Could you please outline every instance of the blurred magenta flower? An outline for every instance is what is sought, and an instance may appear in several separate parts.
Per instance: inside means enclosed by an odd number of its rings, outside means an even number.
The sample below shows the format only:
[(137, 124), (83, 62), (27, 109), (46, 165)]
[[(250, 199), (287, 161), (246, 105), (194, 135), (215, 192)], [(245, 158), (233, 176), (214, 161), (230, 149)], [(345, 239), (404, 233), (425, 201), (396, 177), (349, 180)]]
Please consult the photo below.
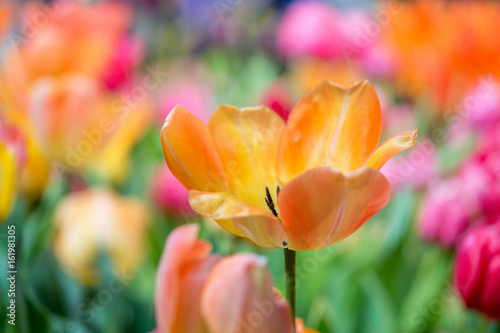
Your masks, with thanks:
[(419, 216), (420, 233), (424, 239), (435, 241), (450, 249), (458, 243), (465, 232), (470, 229), (489, 222), (491, 218), (500, 213), (500, 149), (492, 147), (488, 149), (481, 149), (463, 163), (457, 175), (450, 179), (442, 181), (430, 187), (426, 197), (423, 202)]
[(468, 232), (459, 246), (455, 262), (454, 279), (454, 283), (467, 307), (478, 310), (486, 314), (489, 318), (500, 320), (500, 219), (497, 219), (496, 223), (484, 226)]
[(190, 208), (188, 197), (188, 192), (180, 182), (175, 177), (164, 163), (163, 163), (157, 167), (152, 178), (151, 191), (151, 195), (154, 203), (160, 210), (169, 215), (180, 217), (188, 217), (193, 215), (196, 213)]
[(424, 240), (436, 242), (447, 248), (453, 248), (467, 229), (471, 220), (471, 211), (468, 206), (467, 197), (462, 195), (461, 187), (459, 183), (450, 179), (449, 181), (442, 181), (430, 187), (426, 197), (420, 209), (418, 220), (419, 231), (421, 236)]
[[(158, 327), (157, 332), (164, 333), (183, 332), (187, 333), (222, 332), (226, 333), (249, 332), (261, 333), (292, 332), (292, 317), (286, 301), (273, 289), (271, 278), (266, 266), (266, 259), (253, 254), (238, 254), (227, 257), (210, 255), (211, 244), (197, 238), (199, 227), (195, 225), (185, 225), (174, 230), (167, 239), (158, 271), (156, 288), (156, 318)], [(300, 333), (316, 332), (312, 330), (306, 330), (300, 325)]]
[(263, 97), (261, 103), (274, 111), (286, 122), (288, 118), (290, 112), (293, 107), (294, 103), (292, 100), (291, 93), (289, 89), (283, 81), (278, 80), (273, 83), (266, 91), (265, 95)]
[(479, 216), (483, 216), (493, 214), (500, 213), (500, 149), (493, 151), (487, 151), (481, 152), (470, 158), (462, 167), (459, 174), (459, 179), (463, 182), (464, 190), (474, 194), (477, 205), (477, 209)]
[(133, 79), (134, 73), (142, 59), (144, 51), (143, 41), (138, 37), (125, 36), (118, 42), (111, 56), (108, 65), (103, 69), (102, 78), (105, 84), (109, 89), (114, 90), (124, 86)]

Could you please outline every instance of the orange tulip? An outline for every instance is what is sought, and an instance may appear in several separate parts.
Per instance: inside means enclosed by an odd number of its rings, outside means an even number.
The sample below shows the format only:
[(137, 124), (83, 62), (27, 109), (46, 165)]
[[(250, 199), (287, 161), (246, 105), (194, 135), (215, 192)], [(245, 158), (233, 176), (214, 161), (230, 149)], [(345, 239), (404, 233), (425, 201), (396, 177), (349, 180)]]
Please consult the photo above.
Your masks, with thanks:
[(222, 260), (212, 271), (206, 281), (201, 302), (202, 312), (208, 325), (210, 332), (257, 332), (262, 333), (289, 332), (293, 330), (291, 313), (285, 300), (275, 295), (270, 275), (267, 270), (265, 258), (250, 254), (237, 254)]
[(286, 247), (297, 252), (324, 248), (349, 236), (386, 205), (390, 198), (391, 191), (389, 181), (378, 171), (393, 155), (414, 145), (417, 134), (416, 130), (399, 134), (389, 139), (377, 148), (381, 130), (381, 112), (377, 96), (373, 88), (366, 80), (347, 88), (326, 81), (303, 98), (292, 110), (287, 123), (267, 107), (259, 107), (238, 109), (231, 106), (219, 106), (207, 126), (181, 106), (176, 106), (166, 119), (161, 135), (165, 159), (172, 172), (189, 191), (190, 205), (200, 214), (214, 219), (223, 227), (237, 235), (249, 238), (258, 245), (266, 247)]
[(138, 101), (136, 107), (130, 107), (121, 101), (118, 94), (109, 93), (101, 88), (98, 81), (81, 75), (72, 74), (42, 78), (36, 82), (28, 96), (30, 112), (23, 116), (19, 116), (27, 125), (28, 130), (33, 132), (33, 137), (39, 144), (43, 156), (50, 162), (56, 162), (51, 169), (59, 173), (91, 170), (112, 181), (119, 182), (124, 179), (128, 171), (128, 157), (131, 150), (149, 124), (151, 107), (148, 98)]
[(455, 1), (433, 0), (417, 0), (413, 1), (401, 2), (399, 12), (393, 16), (390, 25), (382, 32), (382, 41), (394, 56), (397, 69), (395, 73), (396, 87), (406, 94), (416, 98), (426, 97), (426, 107), (434, 107), (443, 112), (450, 108), (455, 109), (465, 93), (480, 76), (493, 74), (500, 77), (500, 35), (490, 33), (498, 26), (500, 18), (500, 3), (492, 1)]
[[(22, 7), (24, 20), (2, 62), (0, 101), (7, 117), (20, 124), (29, 142), (29, 155), (26, 169), (21, 180), (22, 188), (32, 197), (37, 197), (45, 185), (49, 176), (49, 168), (56, 177), (68, 172), (92, 171), (114, 182), (120, 182), (128, 175), (128, 156), (134, 145), (149, 124), (151, 107), (147, 97), (136, 98), (133, 93), (147, 88), (133, 82), (131, 75), (140, 57), (126, 52), (139, 53), (127, 34), (133, 15), (131, 6), (118, 2), (83, 3), (76, 1), (63, 1), (50, 4), (29, 3)], [(118, 84), (121, 75), (115, 77), (117, 66), (119, 72), (128, 77)], [(36, 25), (37, 20), (45, 19), (44, 24)]]
[(12, 1), (9, 0), (0, 2), (0, 38), (2, 38), (4, 34), (8, 29), (10, 26), (12, 19), (13, 4)]
[[(18, 93), (23, 94), (33, 82), (43, 77), (72, 72), (92, 77), (100, 76), (106, 69), (110, 62), (113, 52), (122, 38), (126, 33), (132, 18), (132, 10), (130, 6), (114, 1), (108, 1), (96, 3), (84, 3), (77, 1), (63, 1), (50, 6), (37, 3), (29, 3), (23, 7), (21, 32), (14, 39), (15, 44), (6, 55), (4, 69), (11, 85), (15, 86)], [(35, 23), (41, 19), (47, 20), (42, 24)]]
[[(211, 248), (210, 244), (197, 238), (199, 227), (195, 225), (187, 225), (176, 228), (168, 237), (162, 256), (157, 277), (156, 304), (156, 317), (158, 328), (157, 333), (237, 333), (241, 332), (270, 333), (280, 332), (289, 333), (293, 331), (291, 313), (285, 300), (281, 298), (273, 288), (270, 275), (266, 268), (266, 260), (262, 257), (250, 254), (238, 254), (225, 258), (215, 255), (209, 255)], [(305, 329), (302, 321), (297, 319), (297, 333), (312, 333), (316, 331)]]
[(199, 304), (201, 300), (201, 293), (203, 282), (207, 277), (210, 271), (220, 258), (216, 256), (209, 256), (211, 245), (197, 238), (199, 228), (195, 225), (187, 225), (178, 228), (170, 234), (165, 245), (157, 275), (156, 306), (156, 318), (159, 331), (163, 333), (178, 332), (204, 332), (206, 327), (202, 319)]

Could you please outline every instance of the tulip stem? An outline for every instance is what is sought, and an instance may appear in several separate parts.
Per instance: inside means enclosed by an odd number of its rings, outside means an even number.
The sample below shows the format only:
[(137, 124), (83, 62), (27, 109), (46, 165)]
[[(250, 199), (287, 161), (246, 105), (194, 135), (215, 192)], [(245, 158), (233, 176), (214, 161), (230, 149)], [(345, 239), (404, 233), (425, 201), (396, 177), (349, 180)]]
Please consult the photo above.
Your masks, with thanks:
[(296, 301), (296, 275), (295, 271), (296, 261), (296, 252), (287, 248), (284, 248), (285, 269), (286, 277), (286, 296), (290, 304), (292, 316), (293, 316), (293, 324), (295, 328), (295, 322), (296, 304), (295, 299)]

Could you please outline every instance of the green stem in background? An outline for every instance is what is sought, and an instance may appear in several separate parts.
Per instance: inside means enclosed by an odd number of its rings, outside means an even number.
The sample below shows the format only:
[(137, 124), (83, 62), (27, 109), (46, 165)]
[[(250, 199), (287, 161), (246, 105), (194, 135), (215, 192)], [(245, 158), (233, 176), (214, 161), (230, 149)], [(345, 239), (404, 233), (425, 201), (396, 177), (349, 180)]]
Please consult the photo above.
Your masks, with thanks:
[(296, 275), (295, 271), (296, 261), (296, 252), (285, 247), (284, 252), (285, 265), (286, 281), (286, 296), (290, 304), (292, 316), (293, 316), (293, 324), (295, 328), (296, 302), (295, 304), (296, 296)]
[(482, 316), (481, 320), (479, 324), (478, 331), (478, 333), (487, 333), (488, 331), (489, 324), (489, 320), (487, 316)]

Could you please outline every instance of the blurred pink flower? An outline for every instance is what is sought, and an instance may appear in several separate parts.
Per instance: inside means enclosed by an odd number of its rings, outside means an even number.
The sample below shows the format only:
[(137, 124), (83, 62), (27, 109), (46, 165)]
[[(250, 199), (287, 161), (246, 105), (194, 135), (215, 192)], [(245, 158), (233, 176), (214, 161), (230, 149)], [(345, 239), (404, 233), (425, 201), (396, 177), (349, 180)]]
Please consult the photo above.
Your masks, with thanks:
[(191, 208), (188, 199), (188, 192), (180, 182), (175, 177), (164, 163), (163, 163), (157, 167), (152, 178), (151, 193), (153, 201), (157, 207), (165, 213), (173, 216), (186, 217), (194, 215), (195, 213)]
[[(198, 225), (185, 225), (174, 230), (167, 239), (157, 275), (156, 294), (156, 317), (159, 333), (184, 332), (188, 333), (207, 332), (222, 332), (226, 333), (247, 332), (272, 333), (277, 332), (292, 332), (292, 318), (286, 301), (277, 295), (273, 289), (270, 275), (266, 267), (266, 260), (262, 257), (250, 254), (238, 254), (224, 258), (214, 255), (209, 255), (211, 248), (210, 244), (197, 238)], [(253, 319), (257, 313), (262, 320), (256, 323)]]
[(342, 56), (347, 57), (356, 57), (367, 52), (372, 46), (377, 34), (376, 34), (366, 32), (371, 28), (371, 24), (375, 24), (380, 28), (378, 23), (370, 17), (367, 11), (359, 8), (353, 8), (351, 9), (337, 12), (338, 18), (338, 24), (337, 28), (340, 32), (339, 40), (335, 41), (338, 45)]
[(478, 152), (463, 163), (457, 175), (453, 178), (439, 183), (431, 187), (428, 192), (420, 211), (419, 220), (420, 233), (424, 239), (436, 241), (449, 248), (455, 246), (466, 231), (481, 225), (491, 223), (492, 218), (500, 215), (500, 150), (486, 150)]
[(469, 115), (469, 119), (471, 124), (482, 128), (487, 127), (500, 120), (500, 84), (494, 81), (492, 82), (484, 80), (478, 80), (468, 91), (461, 104), (462, 110), (466, 115)]
[(292, 57), (311, 56), (324, 59), (339, 57), (344, 57), (348, 58), (357, 57), (364, 53), (370, 48), (377, 36), (366, 32), (370, 23), (378, 24), (366, 11), (359, 9), (353, 9), (340, 11), (326, 2), (313, 0), (293, 3), (287, 9), (278, 28), (277, 41), (279, 52), (285, 56)]
[(471, 157), (462, 167), (459, 174), (459, 180), (462, 181), (464, 190), (474, 194), (477, 205), (477, 209), (480, 215), (484, 215), (500, 213), (500, 151), (495, 153), (479, 154)]
[(500, 151), (500, 121), (490, 124), (490, 126), (481, 129), (478, 134), (479, 138), (477, 145), (479, 151), (486, 152), (493, 154)]
[(328, 58), (337, 56), (341, 53), (337, 42), (341, 41), (340, 32), (338, 26), (339, 16), (333, 8), (328, 4), (320, 1), (295, 2), (289, 6), (282, 19), (278, 28), (277, 42), (279, 51), (284, 55), (289, 57), (302, 56), (315, 56), (321, 58)]
[(424, 240), (436, 242), (447, 248), (453, 248), (467, 229), (471, 219), (471, 213), (468, 207), (466, 198), (462, 194), (459, 182), (451, 181), (443, 181), (431, 187), (420, 209), (418, 220), (418, 224), (420, 235)]
[(162, 123), (175, 105), (181, 105), (189, 110), (200, 119), (207, 123), (211, 115), (208, 110), (212, 110), (211, 105), (213, 94), (209, 86), (198, 82), (195, 80), (186, 79), (184, 80), (175, 80), (167, 83), (162, 90), (160, 94), (160, 110), (159, 118)]
[(375, 77), (377, 76), (382, 77), (389, 77), (395, 72), (396, 68), (396, 63), (394, 58), (394, 54), (385, 46), (381, 44), (376, 44), (368, 48), (367, 48), (365, 52), (361, 54), (360, 59), (363, 68), (365, 72), (368, 76)]
[(497, 219), (496, 223), (484, 226), (468, 232), (459, 246), (455, 262), (454, 281), (455, 285), (468, 308), (479, 310), (491, 318), (500, 320), (500, 219)]
[(109, 89), (114, 90), (122, 87), (133, 78), (134, 72), (141, 61), (143, 56), (143, 41), (137, 37), (124, 36), (117, 44), (110, 58), (109, 64), (105, 68), (102, 74), (102, 78)]

